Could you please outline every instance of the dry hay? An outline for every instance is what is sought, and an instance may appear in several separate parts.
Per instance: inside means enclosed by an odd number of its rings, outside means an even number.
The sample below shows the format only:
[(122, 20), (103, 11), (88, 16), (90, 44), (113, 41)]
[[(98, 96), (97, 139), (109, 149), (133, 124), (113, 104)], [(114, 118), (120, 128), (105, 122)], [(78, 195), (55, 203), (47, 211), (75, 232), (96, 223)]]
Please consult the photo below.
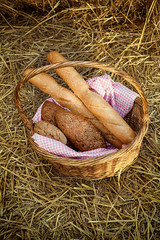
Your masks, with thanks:
[[(159, 69), (160, 65), (159, 52), (159, 37), (158, 0), (147, 1), (144, 13), (136, 7), (143, 1), (105, 1), (109, 4), (105, 6), (99, 1), (81, 1), (69, 1), (71, 6), (62, 9), (61, 2), (57, 2), (57, 11), (56, 6), (42, 14), (31, 13), (16, 9), (12, 6), (10, 13), (6, 13), (9, 1), (5, 1), (5, 7), (1, 5), (1, 20), (0, 29), (1, 33), (0, 88), (0, 175), (0, 239), (84, 239), (126, 239), (140, 239), (155, 240), (160, 239), (160, 145), (160, 126), (159, 122), (160, 116), (160, 80)], [(107, 63), (122, 69), (134, 77), (141, 85), (146, 95), (149, 107), (150, 123), (148, 132), (143, 142), (137, 162), (125, 172), (119, 176), (95, 181), (67, 178), (58, 175), (47, 161), (38, 156), (28, 144), (24, 127), (15, 107), (13, 97), (16, 84), (22, 78), (23, 72), (27, 67), (37, 67), (48, 64), (45, 55), (51, 50), (57, 50), (72, 60), (94, 60)], [(22, 104), (27, 116), (31, 118), (41, 102), (49, 97), (27, 82), (21, 94)], [(85, 78), (101, 74), (99, 70), (85, 69), (78, 69)], [(63, 83), (52, 70), (50, 74), (54, 76), (58, 82)], [(123, 4), (124, 8), (117, 7)]]

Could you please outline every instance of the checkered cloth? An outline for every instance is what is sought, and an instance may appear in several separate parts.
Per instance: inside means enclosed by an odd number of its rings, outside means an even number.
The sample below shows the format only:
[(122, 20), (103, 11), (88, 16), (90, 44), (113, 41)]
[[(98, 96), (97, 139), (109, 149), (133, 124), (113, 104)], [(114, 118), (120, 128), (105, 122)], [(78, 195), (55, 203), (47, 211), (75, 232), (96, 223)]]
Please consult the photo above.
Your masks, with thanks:
[[(87, 81), (92, 91), (93, 91), (97, 93), (101, 96), (119, 113), (123, 119), (132, 108), (134, 103), (134, 101), (139, 95), (135, 92), (126, 87), (120, 83), (118, 82), (114, 82), (110, 77), (110, 76), (105, 74), (105, 75), (93, 78), (88, 79)], [(107, 142), (106, 141), (107, 148), (99, 148), (94, 150), (82, 152), (73, 150), (59, 141), (48, 138), (35, 133), (32, 137), (33, 137), (34, 141), (42, 148), (58, 156), (69, 158), (82, 158), (80, 159), (86, 158), (95, 157), (112, 153), (116, 152), (118, 149), (113, 146)], [(43, 102), (32, 119), (35, 123), (41, 120), (41, 109), (43, 104)], [(48, 100), (55, 103), (59, 105), (53, 98), (50, 98), (46, 100)], [(125, 146), (124, 144), (123, 147)]]

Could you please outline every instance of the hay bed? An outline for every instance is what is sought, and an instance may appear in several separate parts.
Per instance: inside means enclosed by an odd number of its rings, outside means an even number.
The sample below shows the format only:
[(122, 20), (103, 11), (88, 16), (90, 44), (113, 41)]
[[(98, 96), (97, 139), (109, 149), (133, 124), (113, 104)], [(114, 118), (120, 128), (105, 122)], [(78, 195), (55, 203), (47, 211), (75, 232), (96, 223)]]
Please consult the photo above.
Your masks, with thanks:
[[(84, 239), (110, 239), (114, 240), (123, 239), (140, 239), (155, 240), (160, 239), (160, 127), (159, 121), (160, 117), (160, 77), (159, 73), (160, 61), (159, 57), (160, 29), (159, 9), (158, 1), (154, 0), (145, 2), (136, 0), (130, 1), (40, 1), (33, 1), (1, 1), (0, 5), (1, 9), (0, 15), (1, 19), (0, 29), (1, 33), (0, 88), (0, 209), (0, 239)], [(150, 123), (148, 132), (143, 142), (137, 162), (125, 172), (117, 177), (107, 178), (102, 180), (90, 181), (63, 177), (58, 175), (49, 163), (37, 155), (32, 149), (27, 140), (24, 126), (17, 112), (13, 99), (14, 91), (18, 81), (22, 78), (23, 72), (27, 67), (39, 67), (47, 64), (46, 55), (50, 50), (57, 50), (71, 60), (90, 60), (104, 62), (124, 70), (134, 77), (141, 85), (146, 95), (149, 107)], [(38, 107), (48, 96), (27, 82), (20, 96), (27, 116), (31, 118)], [(85, 79), (103, 73), (97, 70), (78, 68), (79, 72), (84, 75)], [(53, 71), (49, 73), (54, 76), (58, 82), (66, 86)]]

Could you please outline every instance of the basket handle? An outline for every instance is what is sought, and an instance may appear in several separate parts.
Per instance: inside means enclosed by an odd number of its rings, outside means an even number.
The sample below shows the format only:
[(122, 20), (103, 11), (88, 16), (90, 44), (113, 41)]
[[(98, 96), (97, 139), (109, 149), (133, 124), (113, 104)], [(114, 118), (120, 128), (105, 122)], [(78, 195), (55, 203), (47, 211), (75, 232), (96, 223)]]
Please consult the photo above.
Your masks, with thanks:
[(106, 71), (111, 72), (121, 77), (129, 83), (136, 89), (140, 96), (142, 101), (143, 113), (142, 121), (147, 123), (149, 122), (148, 107), (147, 101), (144, 93), (141, 87), (137, 81), (132, 77), (130, 76), (125, 72), (114, 67), (106, 65), (107, 64), (89, 61), (64, 61), (66, 62), (61, 62), (48, 65), (38, 68), (32, 71), (28, 74), (22, 79), (19, 82), (16, 87), (15, 92), (15, 103), (22, 120), (27, 128), (28, 130), (32, 130), (33, 123), (26, 116), (21, 106), (20, 99), (20, 92), (23, 86), (28, 80), (36, 75), (41, 74), (39, 73), (44, 72), (58, 68), (65, 67), (88, 67), (101, 69)]

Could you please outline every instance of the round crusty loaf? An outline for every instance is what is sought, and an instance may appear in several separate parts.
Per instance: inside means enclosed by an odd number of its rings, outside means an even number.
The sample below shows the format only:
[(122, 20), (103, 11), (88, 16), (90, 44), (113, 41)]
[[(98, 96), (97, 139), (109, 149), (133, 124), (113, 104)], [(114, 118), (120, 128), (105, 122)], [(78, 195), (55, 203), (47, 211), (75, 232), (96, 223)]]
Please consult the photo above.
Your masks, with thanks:
[(55, 126), (51, 124), (48, 122), (42, 120), (38, 122), (37, 122), (34, 127), (34, 132), (41, 135), (49, 138), (54, 139), (61, 142), (66, 145), (67, 143), (67, 139), (65, 135), (64, 135), (62, 131)]
[(61, 109), (61, 107), (55, 103), (51, 102), (47, 100), (48, 101), (45, 101), (42, 107), (41, 114), (41, 119), (50, 123), (56, 126), (55, 115), (56, 111), (59, 109)]
[(106, 144), (104, 138), (101, 133), (91, 122), (87, 120), (82, 116), (63, 109), (59, 109), (55, 114), (55, 117), (57, 125), (62, 131), (65, 135), (79, 151), (87, 151), (99, 148), (106, 148)]

